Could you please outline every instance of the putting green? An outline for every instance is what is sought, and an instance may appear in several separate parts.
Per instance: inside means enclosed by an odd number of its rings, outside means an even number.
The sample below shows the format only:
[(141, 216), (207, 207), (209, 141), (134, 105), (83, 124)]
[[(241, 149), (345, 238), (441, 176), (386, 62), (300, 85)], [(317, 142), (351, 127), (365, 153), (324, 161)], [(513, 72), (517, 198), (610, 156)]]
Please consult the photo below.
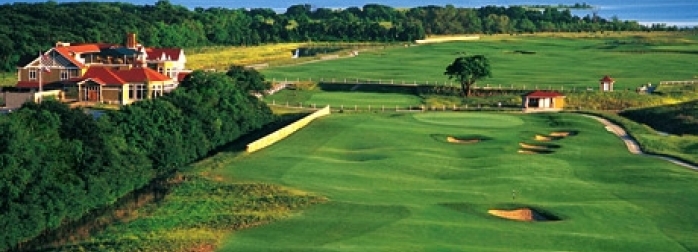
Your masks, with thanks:
[(423, 113), (414, 115), (414, 118), (421, 122), (439, 125), (456, 126), (487, 128), (506, 128), (518, 126), (524, 123), (519, 117), (513, 115), (501, 114), (473, 113)]
[[(232, 234), (220, 247), (220, 251), (688, 251), (698, 249), (698, 242), (694, 236), (698, 231), (694, 216), (698, 209), (697, 173), (657, 159), (629, 154), (623, 143), (594, 120), (572, 114), (491, 114), (456, 112), (457, 113), (335, 114), (320, 119), (281, 142), (252, 155), (241, 155), (231, 166), (210, 172), (231, 180), (275, 183), (327, 197), (331, 202), (304, 210), (287, 219)], [(522, 142), (531, 142), (534, 134), (573, 130), (577, 134), (554, 141), (555, 152), (544, 155), (520, 155), (518, 151)], [(503, 219), (487, 214), (490, 209), (513, 210), (527, 207), (543, 211), (557, 217), (559, 221), (541, 222), (522, 222)], [(464, 145), (448, 143), (444, 136), (464, 136), (469, 135), (484, 136), (488, 141)]]

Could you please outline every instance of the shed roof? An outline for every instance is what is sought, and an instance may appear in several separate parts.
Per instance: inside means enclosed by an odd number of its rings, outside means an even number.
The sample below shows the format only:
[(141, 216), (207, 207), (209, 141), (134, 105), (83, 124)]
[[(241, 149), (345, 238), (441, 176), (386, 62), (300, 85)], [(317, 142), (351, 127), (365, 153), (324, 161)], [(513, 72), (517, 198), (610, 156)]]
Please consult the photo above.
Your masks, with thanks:
[(605, 82), (614, 82), (614, 81), (609, 75), (605, 75), (601, 80), (600, 78), (600, 81)]
[(564, 97), (564, 95), (558, 92), (554, 91), (546, 91), (536, 90), (538, 91), (533, 91), (528, 93), (524, 95), (525, 97), (534, 98), (549, 98), (560, 97)]

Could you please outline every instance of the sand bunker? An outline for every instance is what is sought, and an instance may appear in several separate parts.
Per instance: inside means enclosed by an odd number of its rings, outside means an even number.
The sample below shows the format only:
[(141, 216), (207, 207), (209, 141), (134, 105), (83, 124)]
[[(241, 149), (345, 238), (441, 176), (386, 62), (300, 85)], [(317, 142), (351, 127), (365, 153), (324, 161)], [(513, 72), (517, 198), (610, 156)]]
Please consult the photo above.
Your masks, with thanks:
[(548, 135), (546, 135), (536, 134), (534, 138), (537, 141), (552, 141), (561, 139), (570, 136), (576, 135), (578, 133), (575, 131), (555, 131), (557, 132), (552, 132)]
[(550, 141), (557, 140), (563, 137), (553, 136), (549, 136), (537, 134), (534, 138), (537, 141)]
[(521, 208), (513, 210), (501, 210), (493, 209), (488, 211), (489, 214), (502, 218), (507, 219), (521, 221), (551, 221), (560, 220), (557, 217), (542, 213), (533, 209), (529, 208)]
[(576, 135), (576, 132), (574, 131), (559, 131), (555, 132), (551, 132), (550, 135), (550, 136), (557, 137), (566, 137), (574, 135)]
[(447, 141), (451, 143), (468, 144), (477, 143), (481, 141), (481, 139), (474, 138), (468, 139), (463, 139), (455, 137), (449, 136), (447, 137)]
[(529, 144), (521, 142), (520, 144), (519, 142), (520, 147), (531, 150), (550, 150), (554, 148), (555, 148), (559, 147), (555, 145), (541, 145)]

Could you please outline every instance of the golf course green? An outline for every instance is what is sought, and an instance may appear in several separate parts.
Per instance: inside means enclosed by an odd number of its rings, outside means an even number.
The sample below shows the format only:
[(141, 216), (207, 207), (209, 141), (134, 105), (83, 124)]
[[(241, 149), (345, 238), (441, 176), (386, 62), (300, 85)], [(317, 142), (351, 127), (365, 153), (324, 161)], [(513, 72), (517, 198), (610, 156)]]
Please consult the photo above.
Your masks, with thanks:
[[(287, 218), (266, 225), (234, 232), (218, 247), (218, 251), (690, 251), (698, 249), (696, 214), (698, 207), (697, 172), (654, 158), (630, 154), (623, 143), (595, 120), (575, 114), (528, 114), (453, 112), (335, 114), (317, 120), (285, 140), (253, 154), (238, 155), (231, 165), (209, 171), (214, 175), (230, 181), (273, 183), (326, 197), (328, 202), (310, 207)], [(487, 214), (489, 210), (511, 210), (524, 208), (533, 210), (546, 218), (533, 221), (509, 220)], [(521, 152), (522, 146), (546, 148), (546, 152)], [(450, 138), (477, 140), (462, 144), (446, 141)], [(535, 136), (553, 136), (545, 141)]]

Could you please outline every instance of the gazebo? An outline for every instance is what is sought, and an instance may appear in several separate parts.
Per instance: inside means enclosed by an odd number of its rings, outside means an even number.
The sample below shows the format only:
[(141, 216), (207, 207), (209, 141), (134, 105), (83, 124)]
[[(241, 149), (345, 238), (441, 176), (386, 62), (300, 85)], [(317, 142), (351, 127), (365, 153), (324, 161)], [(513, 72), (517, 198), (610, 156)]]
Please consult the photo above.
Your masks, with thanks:
[(613, 91), (613, 86), (615, 81), (609, 76), (607, 75), (600, 79), (600, 85), (599, 90), (606, 92)]
[(553, 91), (541, 91), (539, 90), (530, 92), (522, 96), (522, 109), (524, 113), (539, 112), (554, 112), (561, 111), (564, 106), (564, 100), (565, 96), (563, 94)]

